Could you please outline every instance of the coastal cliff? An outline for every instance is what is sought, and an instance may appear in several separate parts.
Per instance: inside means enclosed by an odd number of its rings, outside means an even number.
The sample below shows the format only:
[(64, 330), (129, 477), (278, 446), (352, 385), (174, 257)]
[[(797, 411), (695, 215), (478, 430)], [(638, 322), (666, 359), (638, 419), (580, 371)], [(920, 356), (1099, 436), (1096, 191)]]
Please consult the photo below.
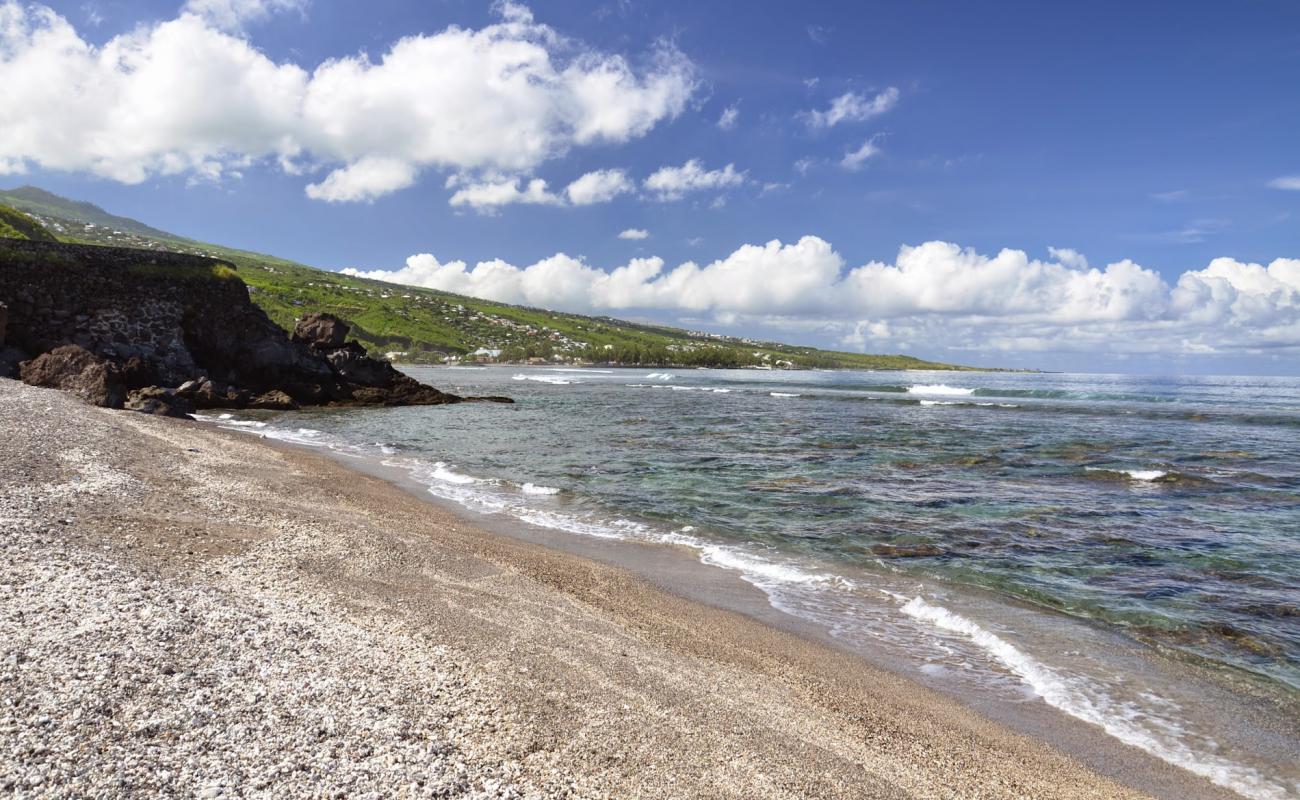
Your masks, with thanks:
[(292, 338), (250, 300), (248, 288), (230, 263), (205, 257), (121, 248), (19, 240), (0, 241), (0, 376), (16, 375), (30, 384), (72, 390), (92, 404), (179, 416), (199, 408), (293, 408), (305, 405), (419, 405), (457, 403), (465, 399), (421, 384), (382, 361), (370, 358), (359, 344), (347, 342), (348, 324), (333, 315), (311, 314), (301, 320)]

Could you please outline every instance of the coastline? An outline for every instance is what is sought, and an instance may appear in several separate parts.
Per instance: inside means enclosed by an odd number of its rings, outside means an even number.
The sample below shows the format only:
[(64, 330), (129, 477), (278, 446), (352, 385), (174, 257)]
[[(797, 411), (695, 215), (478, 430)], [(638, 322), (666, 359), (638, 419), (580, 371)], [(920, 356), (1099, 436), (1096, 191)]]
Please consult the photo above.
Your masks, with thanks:
[[(58, 609), (15, 615), (42, 594), (20, 567), (58, 563), (62, 580), (96, 564), (135, 583), (101, 585), (105, 602), (119, 602), (119, 592), (196, 592), (213, 601), (272, 607), (360, 652), (392, 654), (403, 674), (371, 676), (376, 693), (400, 685), (429, 708), (453, 698), (442, 720), (452, 749), (438, 757), (450, 776), (481, 796), (866, 797), (1139, 797), (1135, 786), (1169, 797), (1230, 797), (1207, 782), (1137, 753), (1107, 779), (1055, 748), (992, 722), (956, 701), (827, 645), (741, 613), (688, 599), (678, 564), (664, 562), (660, 581), (602, 562), (597, 552), (578, 555), (493, 532), (408, 491), (319, 454), (190, 423), (87, 408), (69, 396), (0, 380), (0, 424), (14, 432), (2, 453), (6, 505), (0, 510), (9, 557), (1, 619), (7, 637), (32, 649), (79, 644), (58, 632)], [(43, 746), (44, 784), (89, 793), (112, 760), (77, 762), (63, 749), (97, 741), (102, 754), (123, 732), (77, 730), (36, 687), (48, 681), (42, 660), (23, 657), (6, 667), (16, 678), (0, 684), (12, 742), (0, 784), (15, 786)], [(199, 728), (164, 721), (139, 766), (158, 784), (195, 792), (216, 784), (231, 792), (286, 794), (288, 777), (248, 761), (238, 746), (190, 769), (180, 742), (228, 734), (235, 727), (315, 726), (313, 709), (266, 719), (242, 705), (240, 720), (225, 719), (218, 702)], [(395, 789), (390, 771), (360, 770), (343, 784), (357, 758), (340, 758), (317, 792), (338, 783), (350, 791)], [(185, 705), (193, 689), (162, 670), (136, 674), (136, 694)], [(358, 723), (304, 745), (305, 751), (348, 753), (357, 738), (383, 738)], [(715, 597), (743, 608), (755, 589), (734, 578)], [(127, 702), (118, 711), (150, 717), (150, 709)], [(100, 622), (107, 632), (131, 622), (112, 616)], [(197, 616), (181, 629), (202, 630), (213, 621)], [(264, 703), (275, 708), (280, 700), (269, 686)], [(325, 647), (323, 662), (347, 655)], [(325, 694), (320, 709), (345, 699)], [(77, 637), (98, 634), (73, 624)]]

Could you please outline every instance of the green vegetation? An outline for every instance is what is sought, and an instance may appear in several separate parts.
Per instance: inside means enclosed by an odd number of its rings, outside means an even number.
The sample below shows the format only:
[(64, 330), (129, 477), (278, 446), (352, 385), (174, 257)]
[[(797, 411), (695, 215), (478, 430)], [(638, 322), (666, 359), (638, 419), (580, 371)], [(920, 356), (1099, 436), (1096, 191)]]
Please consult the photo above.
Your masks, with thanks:
[(38, 221), (14, 208), (0, 204), (0, 238), (10, 238), (43, 241), (56, 241), (55, 237), (48, 232)]
[(65, 242), (142, 248), (205, 255), (235, 264), (253, 299), (278, 324), (290, 330), (296, 318), (309, 311), (328, 311), (350, 321), (354, 337), (376, 355), (393, 353), (398, 360), (419, 363), (440, 362), (448, 357), (468, 357), (478, 349), (501, 350), (499, 360), (523, 361), (528, 359), (651, 366), (782, 367), (884, 369), (966, 369), (900, 355), (871, 355), (829, 351), (630, 322), (508, 305), (442, 292), (347, 276), (268, 256), (187, 239), (108, 213), (93, 204), (70, 201), (31, 186), (0, 193), (0, 201), (25, 211)]
[(195, 280), (232, 280), (240, 277), (239, 273), (226, 264), (218, 262), (211, 263), (185, 264), (159, 264), (139, 263), (130, 265), (127, 270), (132, 274), (144, 277), (151, 277), (190, 281)]

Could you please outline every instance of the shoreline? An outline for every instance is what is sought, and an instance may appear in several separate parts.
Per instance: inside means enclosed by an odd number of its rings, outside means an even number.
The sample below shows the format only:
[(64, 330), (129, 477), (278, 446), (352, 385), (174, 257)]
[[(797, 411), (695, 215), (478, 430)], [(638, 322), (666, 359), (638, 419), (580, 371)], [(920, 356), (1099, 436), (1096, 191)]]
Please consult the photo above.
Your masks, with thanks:
[[(377, 463), (362, 457), (305, 442), (264, 437), (267, 445), (295, 453), (318, 454), (346, 468), (382, 480), (490, 535), (618, 569), (677, 599), (729, 614), (842, 654), (862, 668), (878, 671), (957, 704), (987, 720), (1059, 750), (1099, 774), (1155, 796), (1183, 799), (1202, 797), (1240, 798), (1239, 794), (1113, 737), (1096, 725), (1089, 724), (1034, 697), (1031, 702), (1008, 703), (991, 693), (974, 692), (941, 680), (930, 680), (909, 661), (884, 652), (870, 652), (836, 637), (823, 626), (780, 609), (765, 592), (733, 570), (701, 561), (699, 551), (687, 546), (587, 536), (526, 523), (508, 515), (479, 513), (429, 491), (428, 485), (413, 478), (405, 468)], [(997, 605), (1019, 608), (1030, 614), (1043, 614), (1045, 609), (971, 587), (954, 587), (969, 598), (980, 594)], [(611, 612), (618, 612), (619, 600), (600, 596), (593, 599)], [(1254, 696), (1250, 702), (1267, 706), (1271, 700)], [(1179, 665), (1191, 675), (1199, 670), (1193, 665)], [(1099, 628), (1095, 632), (1104, 638), (1115, 635)], [(1070, 624), (1087, 625), (1086, 621), (1072, 619)]]
[[(511, 538), (370, 474), (306, 449), (192, 424), (79, 405), (72, 397), (0, 380), (0, 416), (14, 435), (2, 453), (6, 505), (1, 509), (10, 573), (1, 605), (5, 634), (38, 650), (44, 636), (29, 620), (16, 614), (41, 595), (23, 593), (33, 580), (16, 569), (59, 560), (64, 579), (93, 563), (133, 574), (135, 587), (104, 586), (109, 602), (152, 578), (154, 593), (196, 592), (240, 603), (269, 603), (380, 653), (410, 653), (401, 662), (415, 690), (439, 683), (419, 680), (431, 663), (451, 662), (457, 707), (446, 719), (462, 770), (450, 772), (486, 796), (1138, 797), (1140, 793), (1096, 773), (1061, 751), (982, 717), (958, 702), (812, 638), (694, 600), (682, 588), (569, 552)], [(197, 790), (229, 773), (252, 794), (261, 780), (273, 794), (289, 788), (280, 774), (257, 766), (231, 767), (245, 755), (237, 750), (219, 753), (210, 767), (187, 773), (180, 743), (231, 730), (220, 707), (198, 728), (162, 723), (164, 743), (147, 749), (150, 779), (178, 789)], [(15, 659), (17, 680), (0, 683), (16, 747), (41, 742), (47, 767), (88, 736), (51, 737), (49, 729), (68, 722), (37, 692), (43, 661)], [(1137, 752), (1121, 781), (1169, 797), (1231, 797), (1207, 782)], [(78, 777), (48, 768), (44, 786), (63, 785), (74, 793), (100, 786), (92, 757)], [(144, 668), (137, 681), (157, 691), (157, 698), (186, 703), (191, 689)], [(393, 791), (388, 772), (345, 786)], [(8, 752), (0, 786), (31, 765)], [(728, 590), (743, 606), (757, 590), (735, 578)], [(341, 759), (323, 780), (341, 782), (357, 759)], [(324, 735), (342, 753), (354, 742), (344, 733)], [(79, 632), (92, 637), (126, 623), (102, 619), (102, 627)], [(321, 657), (328, 672), (344, 654), (325, 648)], [(680, 563), (665, 561), (660, 575), (680, 577)], [(303, 718), (279, 717), (281, 728), (309, 725)], [(150, 709), (128, 705), (118, 710), (127, 718)], [(391, 690), (398, 678), (379, 680), (372, 690)], [(203, 630), (209, 619), (191, 619), (186, 630)], [(57, 612), (43, 622), (56, 630)]]

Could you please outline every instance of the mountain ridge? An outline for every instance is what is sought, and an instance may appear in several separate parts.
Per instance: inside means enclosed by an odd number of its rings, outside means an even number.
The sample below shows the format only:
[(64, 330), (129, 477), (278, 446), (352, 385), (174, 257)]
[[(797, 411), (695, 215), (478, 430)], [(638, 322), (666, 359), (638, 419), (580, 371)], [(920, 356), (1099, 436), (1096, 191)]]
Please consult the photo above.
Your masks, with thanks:
[(967, 370), (975, 368), (926, 361), (910, 356), (848, 353), (627, 321), (605, 316), (589, 316), (507, 304), (430, 289), (383, 282), (320, 269), (268, 255), (198, 241), (163, 231), (131, 218), (116, 216), (92, 203), (65, 198), (35, 186), (0, 191), (0, 199), (34, 218), (43, 228), (63, 241), (205, 255), (232, 262), (248, 285), (252, 299), (281, 327), (292, 331), (296, 318), (309, 311), (326, 311), (347, 319), (353, 326), (353, 337), (370, 351), (411, 363), (440, 363), (450, 358), (518, 362), (541, 359), (549, 363), (610, 363), (634, 366), (788, 367), (821, 368)]

